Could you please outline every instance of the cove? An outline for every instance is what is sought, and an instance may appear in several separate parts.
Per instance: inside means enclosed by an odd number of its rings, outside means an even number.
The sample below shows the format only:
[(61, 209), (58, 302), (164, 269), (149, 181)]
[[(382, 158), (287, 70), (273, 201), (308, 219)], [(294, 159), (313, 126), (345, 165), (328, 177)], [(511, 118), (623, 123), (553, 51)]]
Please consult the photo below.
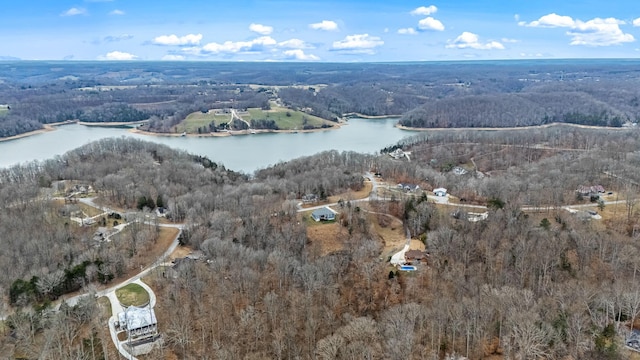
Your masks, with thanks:
[(394, 144), (405, 137), (416, 133), (394, 127), (398, 119), (391, 118), (379, 119), (357, 119), (351, 119), (339, 129), (305, 133), (274, 133), (239, 135), (224, 137), (172, 137), (154, 136), (131, 133), (127, 128), (92, 127), (76, 124), (58, 126), (56, 130), (0, 143), (0, 167), (6, 167), (31, 161), (48, 159), (93, 141), (104, 138), (126, 136), (159, 143), (194, 154), (205, 156), (229, 169), (250, 174), (258, 169), (265, 168), (276, 163), (329, 150), (350, 151), (365, 153), (376, 153), (383, 147)]

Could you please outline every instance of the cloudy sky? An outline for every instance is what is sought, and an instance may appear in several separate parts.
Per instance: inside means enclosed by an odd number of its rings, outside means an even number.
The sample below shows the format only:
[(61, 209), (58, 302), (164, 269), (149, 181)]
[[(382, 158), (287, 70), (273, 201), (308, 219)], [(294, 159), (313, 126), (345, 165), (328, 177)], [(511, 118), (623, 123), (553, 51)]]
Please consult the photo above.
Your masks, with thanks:
[(338, 62), (371, 61), (422, 61), (489, 59), (575, 58), (640, 58), (640, 7), (635, 0), (534, 0), (448, 0), (429, 2), (406, 0), (166, 0), (20, 0), (3, 2), (3, 15), (0, 24), (0, 58), (12, 57), (33, 60), (205, 60), (228, 61), (315, 61)]

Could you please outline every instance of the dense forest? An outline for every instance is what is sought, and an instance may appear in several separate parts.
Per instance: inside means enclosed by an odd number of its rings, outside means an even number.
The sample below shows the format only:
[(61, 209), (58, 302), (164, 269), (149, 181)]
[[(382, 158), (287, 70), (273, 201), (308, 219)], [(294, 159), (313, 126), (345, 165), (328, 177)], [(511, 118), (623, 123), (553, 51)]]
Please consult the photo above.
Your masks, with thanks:
[[(402, 116), (398, 123), (408, 127), (509, 127), (563, 122), (587, 125), (617, 127), (637, 121), (640, 115), (639, 71), (636, 61), (609, 60), (570, 61), (557, 60), (551, 61), (457, 62), (366, 64), (245, 64), (189, 62), (179, 64), (154, 62), (112, 63), (60, 62), (0, 62), (0, 104), (9, 107), (0, 112), (0, 138), (16, 135), (39, 129), (45, 124), (74, 120), (89, 122), (133, 122), (149, 120), (143, 129), (155, 132), (175, 132), (175, 127), (191, 113), (213, 109), (269, 108), (272, 101), (331, 121), (337, 121), (347, 114), (370, 116)], [(258, 128), (274, 129), (268, 120), (255, 123)]]
[[(441, 359), (455, 354), (472, 359), (624, 359), (630, 356), (623, 343), (640, 314), (640, 294), (636, 278), (639, 261), (637, 186), (640, 181), (639, 139), (637, 130), (588, 129), (560, 126), (530, 130), (481, 131), (445, 130), (418, 135), (393, 146), (411, 152), (411, 161), (394, 159), (389, 156), (330, 151), (261, 169), (251, 178), (226, 169), (205, 158), (134, 139), (108, 139), (92, 143), (55, 158), (0, 170), (0, 227), (4, 248), (0, 262), (0, 284), (6, 300), (2, 309), (6, 320), (0, 344), (4, 355), (21, 358), (117, 358), (100, 302), (92, 297), (55, 311), (53, 305), (70, 290), (92, 291), (116, 283), (145, 264), (142, 256), (159, 241), (158, 227), (151, 208), (163, 204), (169, 221), (185, 224), (180, 242), (185, 249), (202, 251), (204, 261), (186, 261), (174, 266), (175, 276), (151, 275), (146, 279), (157, 294), (156, 314), (164, 343), (147, 358), (280, 359)], [(96, 202), (147, 219), (121, 233), (113, 241), (96, 245), (90, 239), (95, 227), (76, 226), (67, 215), (79, 204), (61, 202), (56, 194), (71, 184), (85, 184), (96, 190)], [(413, 183), (426, 191), (443, 186), (459, 200), (453, 205), (439, 205), (420, 194), (397, 193), (387, 198), (356, 202), (351, 195), (368, 185), (363, 176), (370, 171), (381, 175), (388, 184)], [(421, 241), (430, 255), (428, 265), (408, 274), (391, 267), (384, 249), (389, 231)], [(311, 192), (336, 202), (340, 220), (319, 227), (337, 229), (331, 238), (310, 235), (319, 226), (308, 221), (308, 213), (298, 211), (298, 199)], [(580, 184), (604, 186), (617, 201), (593, 202), (575, 194)], [(488, 219), (476, 223), (454, 214), (462, 200), (470, 205), (488, 205)], [(603, 215), (600, 220), (576, 216), (564, 207), (590, 205)], [(328, 241), (341, 246), (327, 249)]]

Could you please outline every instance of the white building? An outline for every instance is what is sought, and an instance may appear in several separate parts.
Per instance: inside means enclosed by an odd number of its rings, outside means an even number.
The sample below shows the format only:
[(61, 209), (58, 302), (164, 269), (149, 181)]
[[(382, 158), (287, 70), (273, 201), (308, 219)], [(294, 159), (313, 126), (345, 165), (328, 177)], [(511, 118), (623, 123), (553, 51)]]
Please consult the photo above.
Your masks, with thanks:
[(437, 188), (433, 190), (433, 192), (436, 196), (443, 197), (447, 196), (447, 189), (443, 188)]
[(133, 306), (129, 306), (125, 311), (118, 314), (118, 323), (121, 328), (127, 331), (128, 336), (130, 341), (139, 340), (152, 337), (158, 334), (157, 321), (154, 310), (151, 308), (141, 308)]

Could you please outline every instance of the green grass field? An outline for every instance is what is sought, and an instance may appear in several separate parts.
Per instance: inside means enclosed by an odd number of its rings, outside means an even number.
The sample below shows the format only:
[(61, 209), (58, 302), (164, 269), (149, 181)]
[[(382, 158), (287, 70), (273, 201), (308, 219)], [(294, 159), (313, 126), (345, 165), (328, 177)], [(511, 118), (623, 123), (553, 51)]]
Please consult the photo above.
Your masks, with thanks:
[(149, 303), (150, 299), (148, 292), (141, 286), (135, 283), (131, 283), (116, 290), (116, 296), (121, 304), (127, 306), (143, 306)]
[[(248, 122), (252, 120), (274, 120), (280, 130), (302, 130), (305, 125), (317, 128), (319, 128), (324, 124), (332, 125), (333, 123), (327, 120), (298, 111), (291, 110), (286, 108), (273, 106), (271, 110), (264, 110), (257, 108), (251, 108), (246, 112), (240, 113), (241, 117)], [(231, 117), (229, 114), (219, 115), (215, 115), (213, 112), (209, 113), (195, 112), (188, 115), (181, 123), (176, 126), (176, 132), (198, 133), (198, 129), (203, 127), (207, 129), (212, 122), (217, 126), (224, 123), (228, 123)]]

